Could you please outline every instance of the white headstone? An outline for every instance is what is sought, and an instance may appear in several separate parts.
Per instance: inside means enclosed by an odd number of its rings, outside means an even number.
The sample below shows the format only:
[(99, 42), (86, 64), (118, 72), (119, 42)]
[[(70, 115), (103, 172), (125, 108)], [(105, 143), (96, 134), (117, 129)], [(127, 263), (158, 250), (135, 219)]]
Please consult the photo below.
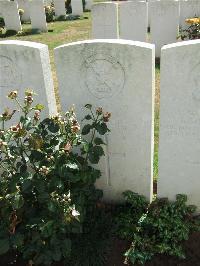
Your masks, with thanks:
[(110, 201), (119, 201), (122, 197), (122, 192), (129, 189), (144, 195), (150, 200), (152, 199), (152, 174), (153, 152), (153, 120), (154, 84), (154, 46), (150, 44), (121, 40), (93, 40), (67, 44), (59, 47), (55, 49), (55, 59), (61, 99), (61, 105), (64, 110), (74, 103), (79, 120), (82, 118), (85, 112), (84, 104), (91, 103), (95, 107), (101, 106), (104, 110), (112, 113), (112, 117), (109, 125), (111, 132), (104, 138), (107, 145), (105, 149), (106, 156), (101, 161), (101, 169), (104, 175), (97, 181), (97, 187), (104, 189), (104, 199)]
[(10, 1), (4, 0), (6, 1), (0, 1), (0, 12), (2, 15), (4, 19), (6, 29), (9, 30), (21, 31), (22, 30), (19, 13), (18, 10), (18, 6), (16, 2)]
[(148, 16), (147, 11), (147, 2), (145, 1), (128, 1), (126, 2), (121, 2), (119, 6), (119, 19), (120, 27), (119, 25), (120, 37), (122, 39), (127, 39), (137, 41), (141, 41), (145, 42), (147, 39)]
[(53, 0), (44, 0), (44, 5), (47, 6), (51, 6), (53, 2)]
[(178, 32), (179, 20), (179, 3), (178, 1), (170, 0), (163, 1), (165, 0), (161, 1), (153, 1), (149, 3), (150, 13), (150, 17), (151, 39), (151, 43), (154, 43), (156, 48), (156, 57), (160, 57), (161, 49), (162, 46), (168, 44), (173, 43), (177, 41)]
[(33, 0), (29, 2), (30, 14), (32, 29), (38, 29), (44, 32), (47, 32), (47, 28), (46, 17), (45, 13), (44, 4), (43, 0)]
[(104, 3), (98, 3), (93, 5), (92, 8), (91, 12), (92, 18), (92, 38), (95, 39), (116, 39), (119, 37), (118, 28), (118, 3), (106, 2)]
[(55, 15), (58, 16), (65, 16), (66, 14), (65, 4), (65, 0), (54, 0)]
[(91, 10), (93, 4), (93, 0), (85, 0), (85, 9), (87, 10)]
[(169, 199), (174, 200), (176, 194), (188, 194), (189, 204), (196, 204), (200, 212), (200, 39), (193, 41), (189, 41), (168, 45), (162, 48), (161, 61), (161, 77), (160, 122), (159, 164), (158, 197), (169, 197)]
[(12, 41), (8, 40), (6, 41), (1, 41), (0, 44), (0, 113), (6, 107), (12, 103), (10, 100), (6, 99), (6, 97), (10, 91), (14, 90), (18, 90), (20, 97), (24, 97), (24, 91), (28, 88), (32, 88), (37, 95), (33, 97), (35, 98), (34, 102), (44, 104), (45, 108), (43, 112), (44, 116), (48, 116), (50, 114), (55, 114), (57, 109), (56, 104), (54, 92), (53, 83), (50, 66), (50, 63), (48, 49), (47, 45), (32, 42), (20, 41)]
[(82, 0), (71, 0), (72, 15), (77, 16), (82, 16), (83, 14), (83, 7)]
[(22, 9), (24, 12), (22, 16), (22, 19), (21, 20), (25, 22), (30, 21), (30, 16), (29, 5), (29, 1), (27, 0), (15, 0), (18, 4), (18, 9)]
[(196, 17), (194, 16), (200, 17), (200, 0), (180, 0), (180, 25), (183, 29), (188, 27), (189, 25), (185, 23), (185, 21), (186, 19)]

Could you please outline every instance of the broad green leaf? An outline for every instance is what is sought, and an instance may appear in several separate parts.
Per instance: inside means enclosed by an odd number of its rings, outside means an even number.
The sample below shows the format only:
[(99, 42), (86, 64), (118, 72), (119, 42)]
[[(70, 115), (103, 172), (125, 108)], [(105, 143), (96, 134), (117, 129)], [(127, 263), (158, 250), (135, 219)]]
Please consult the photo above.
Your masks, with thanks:
[(100, 158), (99, 155), (92, 152), (88, 154), (90, 155), (88, 156), (89, 160), (92, 164), (97, 164), (98, 163)]
[(94, 140), (94, 143), (97, 145), (105, 144), (101, 138), (96, 137)]
[(86, 135), (90, 132), (91, 128), (91, 125), (88, 124), (84, 126), (82, 130), (82, 135)]
[(57, 123), (51, 122), (50, 122), (48, 126), (49, 131), (53, 133), (57, 133), (59, 130), (59, 125)]
[(100, 135), (104, 135), (105, 133), (109, 131), (109, 129), (107, 127), (106, 123), (100, 123), (102, 124), (98, 123), (95, 127), (98, 132)]
[(95, 147), (91, 147), (93, 148), (91, 149), (93, 153), (97, 154), (99, 156), (105, 155), (104, 152), (103, 148), (100, 146), (93, 146)]
[(9, 249), (9, 239), (7, 238), (3, 239), (0, 239), (0, 255), (7, 253)]
[(88, 115), (85, 116), (86, 121), (87, 120), (91, 120), (92, 118), (92, 116), (88, 114)]
[(12, 199), (11, 201), (13, 209), (20, 209), (24, 204), (24, 197), (23, 199), (22, 195), (18, 194), (16, 194)]

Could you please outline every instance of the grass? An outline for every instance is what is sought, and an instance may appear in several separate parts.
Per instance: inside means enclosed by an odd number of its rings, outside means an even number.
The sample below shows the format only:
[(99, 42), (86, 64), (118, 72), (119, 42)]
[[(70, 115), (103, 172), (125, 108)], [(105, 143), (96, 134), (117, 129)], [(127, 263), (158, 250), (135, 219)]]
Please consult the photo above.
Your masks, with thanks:
[[(48, 23), (48, 28), (49, 32), (47, 33), (35, 34), (31, 34), (31, 24), (23, 24), (23, 30), (28, 34), (24, 36), (13, 36), (2, 38), (0, 40), (11, 39), (13, 40), (30, 41), (42, 43), (48, 45), (49, 49), (50, 59), (53, 77), (57, 103), (60, 107), (59, 100), (58, 89), (58, 85), (56, 76), (54, 60), (54, 54), (53, 49), (58, 46), (64, 44), (80, 40), (90, 39), (91, 21), (91, 17), (90, 12), (85, 12), (83, 17), (79, 19), (75, 20), (59, 22)], [(158, 174), (158, 144), (159, 122), (159, 97), (160, 75), (160, 71), (159, 64), (156, 64), (156, 83), (155, 106), (155, 132), (154, 163), (154, 178), (156, 181)], [(103, 1), (101, 0), (95, 0), (98, 1)]]

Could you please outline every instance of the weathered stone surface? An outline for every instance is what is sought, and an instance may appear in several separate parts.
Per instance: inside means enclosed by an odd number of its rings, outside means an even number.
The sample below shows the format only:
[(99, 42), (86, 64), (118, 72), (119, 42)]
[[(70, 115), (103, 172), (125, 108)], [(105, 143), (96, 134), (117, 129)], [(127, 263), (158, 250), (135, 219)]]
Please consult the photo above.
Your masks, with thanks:
[(82, 0), (71, 0), (72, 14), (73, 15), (78, 16), (82, 16), (83, 14), (83, 7)]
[(154, 43), (156, 48), (156, 57), (160, 57), (161, 47), (164, 45), (176, 42), (177, 40), (178, 33), (179, 19), (179, 3), (178, 1), (170, 0), (163, 1), (165, 0), (161, 1), (152, 1), (149, 3), (150, 13), (150, 17), (151, 39), (151, 43)]
[(188, 194), (189, 204), (196, 204), (200, 212), (200, 124), (200, 40), (183, 42), (169, 45), (162, 48), (161, 61), (161, 77), (160, 120), (160, 133), (159, 158), (158, 197), (168, 197), (173, 200), (176, 194)]
[(34, 29), (38, 29), (44, 32), (47, 32), (47, 28), (46, 17), (44, 8), (44, 4), (43, 0), (33, 0), (29, 2), (30, 17), (33, 30)]
[(78, 119), (81, 120), (85, 113), (84, 104), (91, 103), (95, 107), (101, 106), (104, 110), (112, 113), (112, 118), (109, 127), (112, 131), (104, 138), (107, 145), (105, 149), (106, 156), (102, 159), (100, 167), (104, 175), (97, 181), (97, 187), (104, 189), (104, 198), (108, 201), (119, 201), (121, 198), (121, 193), (127, 189), (143, 194), (151, 201), (152, 195), (152, 175), (153, 153), (153, 124), (154, 80), (154, 46), (150, 44), (121, 40), (93, 40), (67, 44), (59, 47), (55, 49), (55, 59), (58, 79), (61, 104), (62, 109), (65, 110), (74, 104), (78, 115)]
[(54, 0), (55, 15), (58, 16), (65, 16), (66, 14), (65, 4), (65, 0)]
[(120, 37), (121, 39), (125, 39), (137, 41), (141, 41), (145, 42), (147, 39), (148, 16), (147, 3), (146, 1), (129, 1), (125, 2), (121, 2), (119, 5), (119, 19), (120, 27), (119, 25)]
[(98, 3), (93, 5), (92, 8), (91, 12), (92, 18), (92, 38), (95, 39), (116, 39), (119, 37), (118, 26), (118, 4), (110, 2), (106, 2), (104, 3)]
[(16, 2), (10, 1), (6, 1), (0, 1), (0, 12), (4, 19), (6, 29), (9, 30), (21, 31), (22, 29), (19, 14), (18, 9), (18, 5)]
[(30, 21), (30, 17), (29, 4), (29, 0), (16, 0), (14, 1), (18, 3), (18, 9), (22, 9), (24, 12), (21, 19), (24, 23), (25, 22)]
[(93, 0), (86, 0), (85, 3), (85, 9), (87, 10), (91, 10), (93, 4)]
[(10, 106), (12, 107), (13, 102), (5, 98), (10, 91), (14, 90), (18, 90), (20, 97), (23, 97), (25, 89), (30, 88), (34, 90), (38, 94), (34, 96), (35, 100), (35, 103), (40, 103), (45, 105), (45, 110), (41, 113), (43, 113), (43, 117), (54, 113), (57, 111), (51, 72), (48, 49), (47, 45), (32, 42), (16, 41), (7, 41), (1, 41), (0, 44), (0, 114), (4, 109), (5, 107)]

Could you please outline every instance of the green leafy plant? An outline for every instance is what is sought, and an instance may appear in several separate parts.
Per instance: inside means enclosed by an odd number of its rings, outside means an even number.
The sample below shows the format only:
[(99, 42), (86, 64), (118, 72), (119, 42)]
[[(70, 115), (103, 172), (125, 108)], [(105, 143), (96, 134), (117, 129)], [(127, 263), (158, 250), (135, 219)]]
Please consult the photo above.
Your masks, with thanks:
[(54, 20), (55, 11), (53, 6), (51, 5), (47, 6), (45, 6), (46, 21), (46, 22), (50, 23), (48, 22), (53, 22)]
[[(17, 111), (6, 109), (0, 117), (1, 124), (0, 137), (0, 168), (1, 172), (0, 183), (0, 255), (12, 250), (17, 251), (31, 265), (51, 265), (53, 261), (70, 260), (72, 248), (72, 240), (83, 233), (83, 226), (86, 222), (88, 213), (92, 213), (96, 208), (96, 204), (102, 196), (102, 191), (95, 188), (94, 183), (101, 175), (100, 171), (94, 168), (91, 164), (97, 164), (104, 153), (102, 146), (104, 143), (99, 136), (108, 133), (107, 123), (111, 115), (99, 108), (94, 112), (91, 105), (87, 104), (86, 108), (89, 112), (82, 122), (87, 122), (81, 131), (73, 107), (63, 115), (59, 114), (40, 121), (40, 114), (44, 108), (41, 104), (33, 105), (34, 92), (27, 89), (23, 103), (18, 99), (17, 91), (13, 91), (7, 96), (15, 102), (20, 110), (19, 122), (12, 126), (6, 126)], [(88, 141), (82, 136), (91, 133)]]
[(198, 219), (196, 219), (194, 215), (196, 208), (195, 206), (186, 206), (187, 198), (185, 195), (177, 195), (176, 201), (172, 202), (166, 199), (157, 199), (149, 205), (145, 199), (145, 198), (129, 191), (130, 192), (123, 193), (127, 202), (123, 211), (118, 215), (117, 220), (118, 221), (117, 234), (121, 237), (132, 241), (131, 246), (125, 255), (126, 257), (125, 263), (129, 261), (133, 264), (140, 263), (138, 264), (143, 264), (157, 254), (164, 254), (176, 256), (180, 258), (185, 258), (184, 251), (182, 245), (182, 241), (188, 239), (190, 232), (200, 229), (200, 223)]
[(146, 212), (148, 205), (148, 203), (145, 197), (131, 191), (127, 191), (123, 193), (123, 195), (125, 200), (125, 204), (122, 205), (117, 208), (117, 212), (115, 220), (115, 224), (117, 229), (117, 233), (120, 238), (129, 240), (130, 241), (132, 240), (132, 236), (135, 231), (136, 230), (138, 221), (142, 215)]
[(5, 24), (5, 22), (3, 18), (4, 17), (0, 17), (0, 28), (4, 28)]
[(191, 40), (200, 39), (200, 16), (199, 18), (197, 17), (193, 17), (195, 18), (186, 19), (186, 23), (190, 25), (185, 29), (182, 29), (180, 32), (180, 36), (182, 40), (188, 39)]

